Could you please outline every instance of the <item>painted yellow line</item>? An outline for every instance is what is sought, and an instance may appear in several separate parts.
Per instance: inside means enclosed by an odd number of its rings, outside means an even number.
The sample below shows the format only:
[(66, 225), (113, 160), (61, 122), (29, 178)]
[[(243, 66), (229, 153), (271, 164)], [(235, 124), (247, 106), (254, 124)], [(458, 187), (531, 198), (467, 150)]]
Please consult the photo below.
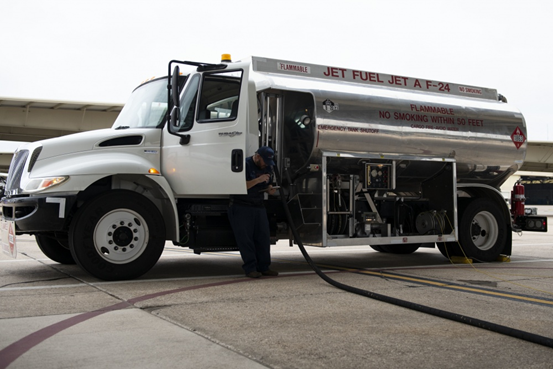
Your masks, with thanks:
[[(553, 301), (550, 301), (541, 299), (522, 296), (505, 293), (497, 292), (490, 291), (476, 288), (453, 285), (448, 283), (432, 281), (428, 280), (411, 277), (395, 275), (382, 272), (375, 272), (369, 271), (357, 270), (358, 273), (373, 275), (383, 277), (415, 282), (423, 284), (452, 289), (457, 290), (472, 292), (489, 295), (510, 298), (508, 299), (513, 299), (550, 305), (553, 305)], [(353, 271), (352, 269), (348, 269), (348, 271)]]
[(463, 291), (477, 293), (494, 296), (502, 297), (529, 302), (532, 302), (549, 305), (553, 306), (553, 301), (510, 294), (506, 293), (496, 292), (470, 287), (458, 286), (443, 282), (439, 282), (423, 279), (412, 277), (390, 274), (379, 271), (371, 271), (356, 269), (325, 265), (319, 265), (320, 267), (364, 274), (372, 275), (381, 277), (392, 278), (400, 280), (409, 281), (427, 285)]
[[(352, 272), (402, 280), (444, 288), (469, 292), (477, 293), (494, 296), (503, 297), (516, 300), (539, 303), (553, 306), (553, 301), (510, 294), (490, 291), (476, 288), (453, 285), (443, 282), (439, 282), (412, 277), (390, 274), (378, 271), (371, 271), (356, 269), (321, 264), (317, 264), (319, 267), (324, 268), (348, 272)], [(296, 264), (309, 264), (306, 262), (302, 262), (290, 261), (283, 259), (273, 258), (273, 261), (284, 262)], [(225, 255), (225, 253), (212, 252), (211, 254), (216, 254)]]

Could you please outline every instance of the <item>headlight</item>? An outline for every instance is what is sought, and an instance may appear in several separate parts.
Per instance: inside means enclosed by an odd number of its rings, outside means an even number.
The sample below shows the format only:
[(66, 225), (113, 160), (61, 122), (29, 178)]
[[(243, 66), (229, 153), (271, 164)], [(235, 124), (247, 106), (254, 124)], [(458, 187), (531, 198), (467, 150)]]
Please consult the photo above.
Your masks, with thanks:
[(49, 177), (33, 179), (26, 185), (24, 191), (27, 192), (37, 192), (65, 182), (70, 177), (66, 176), (61, 176), (57, 177)]

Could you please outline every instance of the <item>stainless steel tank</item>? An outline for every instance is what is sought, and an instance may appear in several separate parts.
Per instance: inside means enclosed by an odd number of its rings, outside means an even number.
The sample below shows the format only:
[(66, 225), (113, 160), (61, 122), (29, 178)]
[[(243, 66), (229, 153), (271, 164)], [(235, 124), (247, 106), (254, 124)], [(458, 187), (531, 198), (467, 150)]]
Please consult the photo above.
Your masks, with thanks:
[[(292, 169), (297, 170), (320, 161), (322, 151), (372, 153), (383, 156), (407, 156), (419, 158), (453, 158), (457, 163), (457, 177), (459, 182), (485, 183), (497, 187), (522, 166), (526, 150), (526, 126), (522, 114), (516, 109), (504, 102), (499, 101), (497, 92), (491, 89), (350, 70), (346, 69), (263, 59), (254, 63), (254, 69), (263, 73), (263, 85), (273, 90), (281, 91), (284, 97), (283, 112), (285, 131), (283, 155), (290, 158)], [(302, 124), (300, 115), (311, 114), (308, 124)]]

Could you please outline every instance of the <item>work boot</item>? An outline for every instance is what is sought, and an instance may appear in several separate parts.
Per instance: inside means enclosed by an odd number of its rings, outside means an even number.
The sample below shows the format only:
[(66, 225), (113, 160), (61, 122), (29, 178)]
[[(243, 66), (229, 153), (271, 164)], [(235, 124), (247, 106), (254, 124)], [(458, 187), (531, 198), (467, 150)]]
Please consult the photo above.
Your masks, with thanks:
[(259, 278), (262, 274), (262, 273), (255, 271), (248, 273), (245, 275), (250, 278)]
[(269, 269), (260, 273), (264, 276), (273, 276), (275, 277), (279, 275), (280, 274), (276, 271), (274, 271)]

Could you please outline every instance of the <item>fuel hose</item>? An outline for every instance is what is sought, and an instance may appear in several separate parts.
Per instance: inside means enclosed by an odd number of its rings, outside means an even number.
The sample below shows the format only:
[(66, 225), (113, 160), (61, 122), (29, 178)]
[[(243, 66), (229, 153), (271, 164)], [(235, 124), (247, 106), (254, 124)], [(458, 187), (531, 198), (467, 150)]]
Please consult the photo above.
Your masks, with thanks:
[[(553, 339), (548, 337), (543, 336), (498, 324), (467, 316), (415, 303), (380, 294), (343, 284), (329, 277), (316, 265), (307, 252), (296, 229), (283, 190), (279, 191), (284, 211), (295, 241), (306, 261), (318, 276), (331, 285), (345, 291), (380, 301), (409, 309), (431, 315), (477, 327), (530, 342), (551, 348), (553, 348)], [(280, 173), (276, 165), (274, 167), (275, 175), (278, 185), (282, 188)]]

